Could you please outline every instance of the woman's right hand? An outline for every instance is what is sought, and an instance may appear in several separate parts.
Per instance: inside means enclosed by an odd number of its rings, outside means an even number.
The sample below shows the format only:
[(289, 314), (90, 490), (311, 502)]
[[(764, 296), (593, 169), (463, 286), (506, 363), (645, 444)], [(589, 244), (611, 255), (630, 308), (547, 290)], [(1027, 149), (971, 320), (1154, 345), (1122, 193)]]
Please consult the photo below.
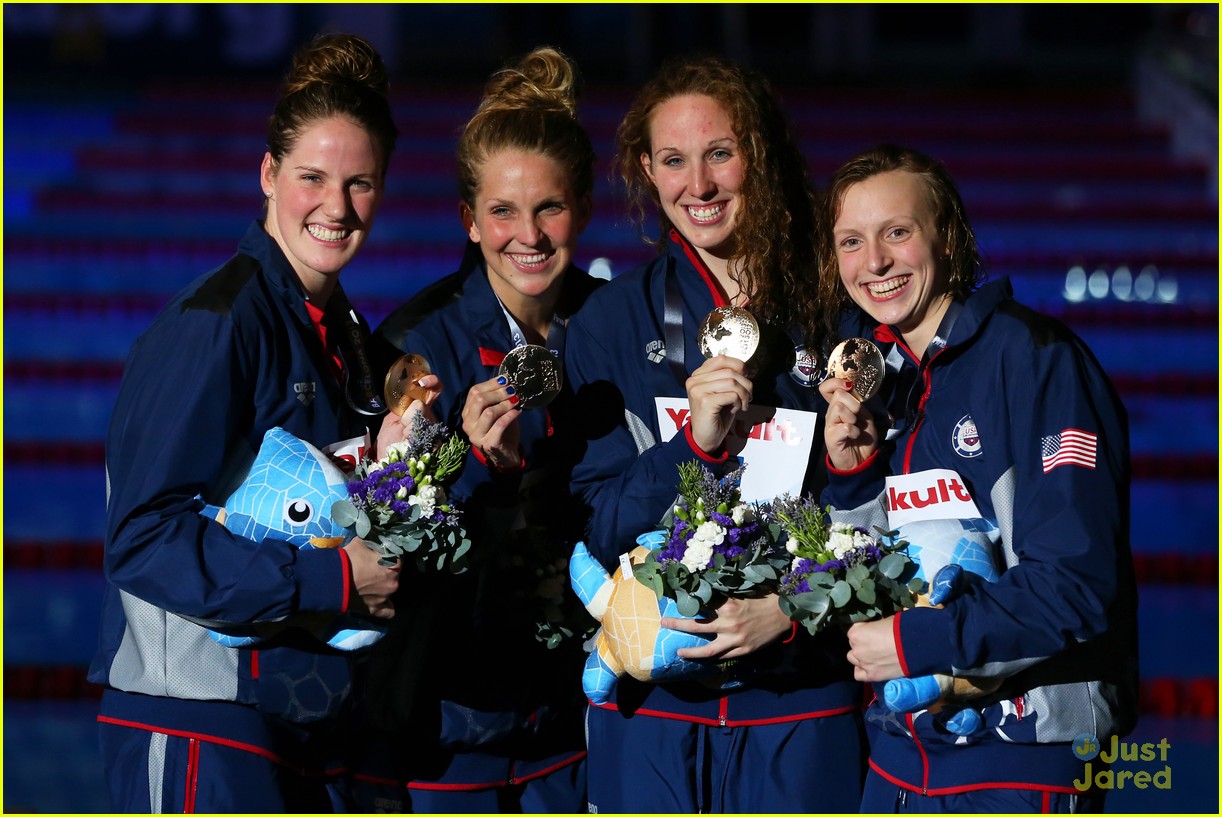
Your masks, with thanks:
[(343, 547), (348, 554), (353, 584), (357, 592), (349, 611), (369, 614), (378, 618), (390, 618), (394, 616), (393, 596), (398, 589), (401, 565), (397, 564), (389, 568), (379, 564), (381, 557), (357, 536)]
[(516, 393), (503, 375), (471, 386), (462, 413), (462, 428), (473, 447), (477, 448), (492, 467), (504, 470), (514, 470), (520, 465), (520, 431), (516, 420), (521, 414)]
[(751, 401), (753, 384), (746, 374), (746, 364), (738, 359), (722, 355), (718, 355), (707, 360), (688, 377), (686, 387), (690, 409), (689, 417), (692, 439), (705, 453), (712, 454), (721, 447), (737, 415), (746, 411)]
[(379, 459), (385, 457), (390, 445), (405, 441), (408, 439), (414, 415), (420, 413), (431, 422), (437, 421), (430, 407), (442, 391), (443, 385), (438, 375), (430, 374), (419, 379), (416, 384), (426, 391), (424, 400), (417, 399), (412, 401), (401, 416), (390, 410), (383, 418), (375, 443), (375, 456)]
[(818, 388), (829, 404), (825, 419), (825, 443), (829, 460), (833, 467), (841, 471), (851, 471), (860, 465), (878, 449), (877, 429), (872, 413), (852, 394), (853, 384), (845, 379), (828, 377)]

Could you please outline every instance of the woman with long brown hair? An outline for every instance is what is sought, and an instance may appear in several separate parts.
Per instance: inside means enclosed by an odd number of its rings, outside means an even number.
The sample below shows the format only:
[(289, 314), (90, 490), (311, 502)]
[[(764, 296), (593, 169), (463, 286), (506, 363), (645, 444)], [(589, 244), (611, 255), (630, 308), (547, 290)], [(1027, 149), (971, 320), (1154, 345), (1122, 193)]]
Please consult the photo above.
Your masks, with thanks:
[[(566, 362), (585, 432), (584, 457), (574, 472), (574, 489), (592, 509), (587, 546), (609, 569), (667, 514), (679, 488), (679, 466), (696, 459), (718, 474), (745, 462), (743, 496), (764, 499), (747, 481), (760, 478), (795, 494), (816, 491), (826, 480), (815, 428), (823, 405), (814, 376), (832, 320), (814, 296), (817, 264), (813, 195), (803, 160), (773, 91), (762, 77), (719, 58), (670, 61), (639, 93), (619, 127), (617, 165), (637, 212), (656, 206), (660, 229), (658, 258), (621, 275), (593, 295), (571, 326)], [(843, 637), (798, 634), (771, 594), (753, 598), (730, 598), (705, 619), (662, 619), (662, 626), (705, 635), (708, 645), (679, 651), (682, 657), (727, 666), (714, 681), (646, 684), (623, 677), (611, 702), (588, 710), (590, 807), (601, 812), (773, 812), (856, 811), (864, 771), (858, 688), (843, 661)], [(697, 331), (712, 309), (730, 306), (747, 309), (759, 327), (759, 347), (747, 361), (721, 354), (702, 360)], [(786, 433), (756, 433), (778, 415), (785, 420)]]

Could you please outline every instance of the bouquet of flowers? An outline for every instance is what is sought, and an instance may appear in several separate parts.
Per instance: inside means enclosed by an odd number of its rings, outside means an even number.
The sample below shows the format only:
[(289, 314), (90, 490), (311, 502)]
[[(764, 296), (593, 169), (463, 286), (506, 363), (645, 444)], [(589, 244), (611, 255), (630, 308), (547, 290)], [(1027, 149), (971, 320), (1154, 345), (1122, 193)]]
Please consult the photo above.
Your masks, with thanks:
[(774, 519), (788, 535), (786, 549), (793, 555), (791, 563), (780, 579), (780, 605), (783, 612), (815, 634), (831, 623), (847, 624), (883, 618), (915, 604), (915, 594), (923, 588), (924, 582), (915, 576), (918, 566), (905, 554), (908, 543), (897, 539), (897, 531), (880, 531), (877, 537), (862, 528), (840, 523), (829, 523), (826, 511), (812, 498), (799, 499), (786, 495), (775, 501), (772, 511)]
[(406, 555), (413, 557), (418, 568), (464, 572), (471, 542), (461, 521), (461, 512), (448, 501), (445, 489), (461, 470), (469, 445), (444, 425), (418, 414), (413, 417), (407, 440), (393, 445), (382, 459), (360, 464), (347, 487), (349, 498), (336, 501), (332, 507), (332, 517), (339, 524), (364, 540), (382, 556), (381, 565), (393, 565)]
[(749, 595), (775, 585), (788, 562), (787, 554), (776, 547), (777, 529), (769, 524), (767, 507), (741, 501), (740, 489), (742, 466), (719, 479), (702, 464), (693, 461), (679, 466), (680, 480), (679, 497), (670, 514), (662, 547), (650, 553), (643, 562), (632, 567), (636, 579), (652, 588), (660, 599), (664, 595), (673, 598), (681, 615), (694, 616), (702, 607), (712, 607), (725, 597)]

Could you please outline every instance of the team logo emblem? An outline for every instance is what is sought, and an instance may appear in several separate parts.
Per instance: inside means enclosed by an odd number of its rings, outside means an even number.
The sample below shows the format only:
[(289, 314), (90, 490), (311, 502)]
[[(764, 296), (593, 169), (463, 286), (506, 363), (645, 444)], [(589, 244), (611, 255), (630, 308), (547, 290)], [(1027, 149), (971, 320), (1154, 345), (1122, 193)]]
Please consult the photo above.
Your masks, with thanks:
[(661, 363), (665, 358), (665, 342), (660, 340), (654, 340), (648, 343), (645, 348), (647, 359), (653, 363)]
[(297, 395), (297, 399), (305, 406), (310, 406), (314, 400), (316, 395), (316, 384), (312, 381), (293, 384), (294, 391)]
[(981, 439), (974, 421), (969, 415), (965, 415), (955, 426), (952, 436), (952, 444), (956, 453), (965, 458), (972, 458), (978, 456), (982, 453)]
[(796, 346), (795, 351), (795, 364), (790, 372), (791, 377), (799, 384), (812, 389), (822, 380), (823, 370), (816, 354), (807, 350), (805, 346)]

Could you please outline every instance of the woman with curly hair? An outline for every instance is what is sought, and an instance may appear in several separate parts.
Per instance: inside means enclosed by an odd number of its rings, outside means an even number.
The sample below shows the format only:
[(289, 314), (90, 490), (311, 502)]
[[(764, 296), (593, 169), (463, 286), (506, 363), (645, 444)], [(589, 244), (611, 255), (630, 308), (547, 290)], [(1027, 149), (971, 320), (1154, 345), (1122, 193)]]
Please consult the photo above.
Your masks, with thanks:
[[(744, 463), (743, 495), (754, 500), (817, 491), (827, 479), (815, 424), (824, 404), (814, 387), (825, 340), (832, 335), (833, 317), (814, 296), (817, 264), (813, 195), (801, 155), (774, 94), (764, 78), (718, 58), (688, 58), (668, 63), (640, 92), (618, 129), (617, 165), (638, 218), (650, 202), (659, 215), (658, 257), (599, 289), (571, 323), (565, 363), (585, 429), (585, 454), (574, 472), (574, 489), (591, 508), (587, 546), (609, 569), (665, 516), (677, 494), (680, 465), (696, 459), (718, 474)], [(663, 618), (662, 626), (703, 635), (708, 644), (680, 651), (680, 656), (714, 664), (714, 680), (646, 684), (623, 677), (611, 702), (590, 707), (588, 718), (589, 805), (600, 812), (770, 812), (857, 811), (863, 776), (863, 739), (857, 707), (860, 691), (843, 659), (843, 636), (798, 634), (772, 595), (730, 599), (702, 619)], [(759, 328), (759, 347), (745, 361), (722, 353), (702, 360), (699, 328), (713, 309), (731, 306), (749, 310)], [(818, 762), (820, 783), (811, 784), (809, 769)]]

